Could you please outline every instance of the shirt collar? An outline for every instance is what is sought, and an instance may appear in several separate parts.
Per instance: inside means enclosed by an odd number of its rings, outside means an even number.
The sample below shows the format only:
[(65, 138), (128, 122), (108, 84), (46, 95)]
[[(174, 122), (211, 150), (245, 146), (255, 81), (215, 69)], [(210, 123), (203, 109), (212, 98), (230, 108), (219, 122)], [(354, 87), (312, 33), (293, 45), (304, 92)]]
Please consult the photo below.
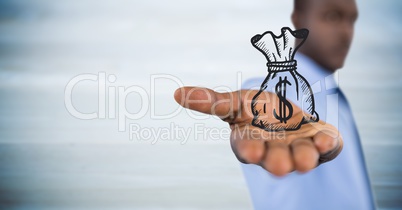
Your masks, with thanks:
[(336, 79), (338, 75), (337, 73), (332, 73), (324, 68), (318, 64), (313, 60), (307, 56), (301, 53), (296, 53), (295, 58), (297, 61), (297, 70), (299, 73), (301, 75), (309, 82), (312, 87), (318, 85), (322, 87), (320, 88), (327, 89), (337, 88), (338, 86), (338, 82), (337, 84)]

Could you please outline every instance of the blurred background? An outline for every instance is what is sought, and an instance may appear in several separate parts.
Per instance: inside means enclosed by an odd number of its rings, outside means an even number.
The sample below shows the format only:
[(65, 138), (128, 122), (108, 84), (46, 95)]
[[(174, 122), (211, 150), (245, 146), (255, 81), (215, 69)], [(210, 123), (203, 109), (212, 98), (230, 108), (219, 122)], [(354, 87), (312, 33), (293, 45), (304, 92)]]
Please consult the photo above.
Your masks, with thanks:
[[(173, 0), (169, 1), (87, 0), (52, 1), (48, 0), (0, 0), (0, 209), (247, 209), (252, 208), (240, 167), (229, 146), (227, 125), (215, 118), (179, 109), (172, 97), (174, 90), (181, 85), (197, 85), (223, 90), (239, 90), (240, 83), (248, 78), (266, 75), (264, 58), (248, 42), (253, 35), (269, 30), (279, 33), (282, 26), (291, 26), (292, 1), (255, 0), (195, 1)], [(379, 209), (402, 209), (402, 203), (402, 113), (400, 109), (402, 100), (402, 38), (402, 1), (358, 0), (360, 13), (354, 42), (345, 67), (339, 74), (339, 83), (350, 100), (360, 132), (373, 188)], [(71, 110), (80, 112), (92, 119), (83, 119)], [(136, 116), (125, 119), (125, 112)]]

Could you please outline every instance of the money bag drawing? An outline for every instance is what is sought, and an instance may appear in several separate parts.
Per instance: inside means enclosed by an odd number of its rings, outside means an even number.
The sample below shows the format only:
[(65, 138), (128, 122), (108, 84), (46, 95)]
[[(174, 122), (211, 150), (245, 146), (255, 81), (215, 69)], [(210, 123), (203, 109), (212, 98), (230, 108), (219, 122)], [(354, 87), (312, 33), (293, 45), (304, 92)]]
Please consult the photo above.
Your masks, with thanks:
[[(262, 34), (258, 34), (251, 38), (252, 45), (264, 55), (267, 60), (268, 74), (266, 78), (261, 85), (260, 89), (257, 94), (253, 97), (251, 104), (251, 108), (253, 115), (252, 125), (268, 131), (298, 130), (304, 124), (318, 121), (319, 117), (315, 110), (314, 97), (310, 85), (306, 79), (297, 72), (297, 62), (294, 58), (296, 52), (307, 38), (309, 31), (306, 29), (302, 29), (293, 31), (287, 27), (281, 29), (281, 35), (277, 36), (272, 32), (268, 31)], [(262, 94), (265, 91), (269, 91), (277, 94), (277, 100), (267, 101)], [(302, 112), (294, 113), (294, 109), (293, 104), (305, 110), (304, 114)], [(269, 104), (275, 109), (265, 109)], [(296, 39), (300, 39), (296, 47), (294, 44)]]

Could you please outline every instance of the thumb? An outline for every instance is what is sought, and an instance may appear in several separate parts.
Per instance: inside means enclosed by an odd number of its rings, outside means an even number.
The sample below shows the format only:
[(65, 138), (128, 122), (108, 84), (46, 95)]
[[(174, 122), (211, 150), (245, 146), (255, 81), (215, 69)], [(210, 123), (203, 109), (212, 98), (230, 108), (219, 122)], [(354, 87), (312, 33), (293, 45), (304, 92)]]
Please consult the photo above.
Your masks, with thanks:
[(195, 87), (181, 87), (175, 91), (174, 96), (175, 100), (182, 106), (189, 109), (201, 112), (206, 114), (215, 115), (223, 119), (230, 118), (228, 119), (233, 119), (236, 115), (240, 109), (240, 95), (238, 91), (235, 92), (219, 93), (207, 88)]

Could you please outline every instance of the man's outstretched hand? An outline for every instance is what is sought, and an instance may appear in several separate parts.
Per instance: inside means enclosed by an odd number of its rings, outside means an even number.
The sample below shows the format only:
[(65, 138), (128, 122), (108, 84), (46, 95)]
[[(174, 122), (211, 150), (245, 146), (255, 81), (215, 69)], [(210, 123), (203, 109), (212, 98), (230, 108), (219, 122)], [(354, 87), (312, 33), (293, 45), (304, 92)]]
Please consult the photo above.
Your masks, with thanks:
[[(306, 172), (325, 162), (333, 160), (341, 151), (343, 146), (343, 142), (337, 129), (334, 127), (322, 121), (302, 125), (300, 129), (293, 131), (283, 131), (269, 132), (254, 126), (251, 123), (254, 117), (251, 111), (251, 103), (253, 96), (259, 91), (253, 90), (243, 90), (226, 93), (218, 93), (206, 88), (192, 87), (183, 87), (176, 90), (174, 96), (176, 101), (182, 106), (189, 109), (212, 115), (216, 115), (224, 121), (229, 123), (231, 130), (231, 146), (234, 153), (238, 160), (243, 163), (257, 164), (273, 174), (278, 176), (282, 176), (295, 170), (301, 172)], [(257, 103), (264, 103), (268, 113), (271, 113), (276, 107), (275, 103), (278, 99), (274, 93), (267, 92), (263, 92), (260, 96)], [(293, 104), (293, 116), (298, 115), (307, 115), (298, 107)], [(273, 123), (277, 123), (276, 119), (267, 117), (267, 120)]]

